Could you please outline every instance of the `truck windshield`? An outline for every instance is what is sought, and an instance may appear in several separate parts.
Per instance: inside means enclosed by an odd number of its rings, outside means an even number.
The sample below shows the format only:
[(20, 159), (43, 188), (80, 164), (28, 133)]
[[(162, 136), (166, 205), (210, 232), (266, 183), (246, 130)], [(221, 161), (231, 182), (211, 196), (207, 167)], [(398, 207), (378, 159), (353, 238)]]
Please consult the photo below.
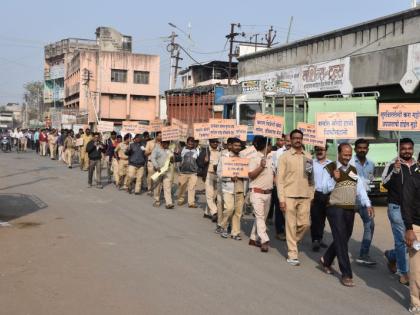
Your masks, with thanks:
[(241, 103), (243, 104), (239, 104), (239, 123), (240, 125), (244, 125), (253, 126), (255, 117), (255, 114), (261, 112), (262, 108), (260, 103)]

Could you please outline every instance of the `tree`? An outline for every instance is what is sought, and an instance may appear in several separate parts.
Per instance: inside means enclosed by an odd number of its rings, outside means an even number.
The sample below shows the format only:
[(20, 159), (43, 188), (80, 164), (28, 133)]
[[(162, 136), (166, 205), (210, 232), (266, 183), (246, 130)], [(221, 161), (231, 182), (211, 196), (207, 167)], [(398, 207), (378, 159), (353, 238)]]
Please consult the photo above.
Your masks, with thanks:
[(28, 107), (28, 112), (30, 113), (28, 119), (32, 119), (41, 117), (43, 110), (44, 106), (43, 101), (43, 95), (44, 83), (41, 81), (32, 81), (24, 84), (24, 100)]

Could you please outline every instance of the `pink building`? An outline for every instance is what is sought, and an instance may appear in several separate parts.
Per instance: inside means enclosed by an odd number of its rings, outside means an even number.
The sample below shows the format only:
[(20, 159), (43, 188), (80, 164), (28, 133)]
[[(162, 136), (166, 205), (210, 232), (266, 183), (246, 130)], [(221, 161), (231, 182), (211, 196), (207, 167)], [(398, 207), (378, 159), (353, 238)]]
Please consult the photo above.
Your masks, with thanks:
[(89, 123), (94, 122), (97, 117), (103, 120), (113, 121), (117, 124), (124, 120), (152, 120), (159, 116), (159, 56), (151, 55), (136, 54), (125, 52), (80, 51), (69, 61), (64, 82), (65, 90), (65, 99), (64, 108), (76, 108), (81, 112), (87, 112)]
[(67, 39), (45, 46), (45, 71), (44, 102), (56, 110), (76, 114), (78, 118), (78, 123), (95, 123), (98, 119), (112, 121), (117, 125), (124, 120), (152, 120), (159, 116), (159, 71), (160, 61), (159, 56), (131, 53), (132, 43), (131, 37), (121, 34), (112, 28), (100, 27), (96, 29), (96, 40), (76, 39)]

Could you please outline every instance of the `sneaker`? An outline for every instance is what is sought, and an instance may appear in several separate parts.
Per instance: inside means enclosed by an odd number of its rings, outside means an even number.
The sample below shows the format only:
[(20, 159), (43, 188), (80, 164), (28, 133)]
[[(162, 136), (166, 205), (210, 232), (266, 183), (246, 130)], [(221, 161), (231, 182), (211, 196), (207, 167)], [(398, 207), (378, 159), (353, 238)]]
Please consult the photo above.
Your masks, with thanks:
[(223, 229), (221, 226), (217, 226), (216, 230), (215, 228), (215, 233), (221, 235), (219, 234), (223, 233), (224, 230)]
[(297, 259), (293, 259), (287, 258), (287, 263), (291, 265), (292, 266), (298, 266), (300, 265), (300, 261)]
[(312, 243), (312, 250), (315, 252), (319, 252), (320, 248), (320, 241), (318, 240), (314, 240)]
[(372, 260), (369, 256), (362, 256), (364, 257), (359, 257), (356, 259), (356, 263), (361, 264), (359, 265), (370, 266), (376, 265), (376, 261)]
[(220, 233), (221, 237), (222, 237), (227, 239), (229, 236), (229, 234), (227, 230), (224, 230)]

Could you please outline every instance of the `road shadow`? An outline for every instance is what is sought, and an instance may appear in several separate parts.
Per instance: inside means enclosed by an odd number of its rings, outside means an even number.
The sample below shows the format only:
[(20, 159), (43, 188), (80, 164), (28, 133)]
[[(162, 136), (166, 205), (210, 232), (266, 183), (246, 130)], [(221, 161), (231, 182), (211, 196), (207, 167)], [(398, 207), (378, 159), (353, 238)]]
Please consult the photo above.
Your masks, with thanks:
[(28, 185), (31, 185), (42, 181), (54, 179), (56, 179), (59, 177), (43, 177), (45, 178), (41, 178), (27, 182), (21, 183), (0, 188), (0, 192), (2, 190), (12, 189), (13, 188), (20, 187)]
[(49, 206), (36, 196), (34, 195), (19, 194), (15, 193), (13, 194), (0, 194), (0, 220), (5, 221), (9, 221), (26, 215), (48, 207)]
[(6, 178), (19, 175), (41, 171), (45, 171), (46, 170), (51, 169), (54, 167), (46, 166), (44, 167), (42, 167), (34, 169), (27, 170), (23, 170), (19, 172), (14, 173), (1, 176), (0, 177), (1, 178)]

